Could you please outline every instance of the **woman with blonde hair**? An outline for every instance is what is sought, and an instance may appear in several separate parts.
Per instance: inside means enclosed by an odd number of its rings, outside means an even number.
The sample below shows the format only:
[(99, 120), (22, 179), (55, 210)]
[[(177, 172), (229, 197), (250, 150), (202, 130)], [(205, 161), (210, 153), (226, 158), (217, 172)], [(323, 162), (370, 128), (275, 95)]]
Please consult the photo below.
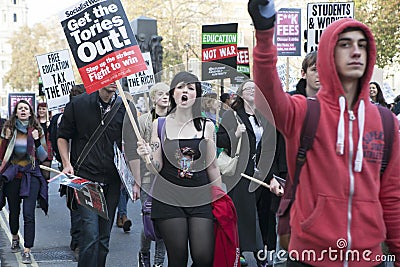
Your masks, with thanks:
[[(138, 118), (140, 133), (144, 140), (149, 143), (151, 140), (151, 136), (153, 128), (153, 122), (159, 117), (165, 117), (167, 114), (169, 106), (169, 86), (166, 84), (161, 82), (152, 86), (149, 91), (150, 99), (153, 104), (153, 108), (148, 112), (143, 114)], [(145, 236), (143, 229), (141, 230), (141, 240), (139, 253), (138, 257), (139, 267), (145, 267), (150, 266), (150, 250), (151, 240)], [(150, 190), (152, 181), (154, 180), (154, 174), (147, 170), (144, 162), (142, 160), (141, 165), (141, 173), (142, 177), (140, 198), (142, 205), (147, 198), (149, 190)], [(165, 245), (162, 239), (155, 241), (154, 267), (159, 267), (163, 265), (166, 250)]]

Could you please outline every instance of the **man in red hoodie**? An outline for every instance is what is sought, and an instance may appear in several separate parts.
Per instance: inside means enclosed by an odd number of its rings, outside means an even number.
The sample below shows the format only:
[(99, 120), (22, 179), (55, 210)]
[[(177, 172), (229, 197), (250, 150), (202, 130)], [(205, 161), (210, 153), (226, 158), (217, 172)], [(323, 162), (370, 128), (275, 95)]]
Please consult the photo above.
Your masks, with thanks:
[[(313, 145), (307, 154), (307, 159), (301, 171), (295, 200), (291, 210), (291, 235), (288, 266), (383, 266), (381, 244), (385, 240), (392, 254), (396, 256), (395, 267), (400, 266), (400, 144), (398, 131), (393, 134), (392, 148), (389, 162), (382, 175), (380, 173), (384, 142), (383, 135), (383, 127), (378, 108), (370, 103), (368, 85), (372, 75), (376, 57), (376, 48), (374, 38), (369, 28), (363, 24), (353, 19), (341, 19), (328, 26), (322, 35), (319, 44), (317, 66), (321, 87), (316, 96), (321, 106), (320, 118)], [(248, 6), (256, 31), (257, 45), (254, 50), (254, 80), (259, 87), (255, 98), (257, 107), (267, 113), (267, 102), (270, 107), (277, 127), (286, 137), (288, 169), (290, 177), (294, 176), (296, 156), (300, 143), (300, 136), (307, 109), (306, 99), (301, 95), (290, 96), (282, 90), (276, 67), (277, 51), (273, 43), (275, 12), (272, 0), (250, 0)], [(398, 123), (393, 115), (394, 128), (398, 130)], [(263, 114), (270, 118), (272, 114)]]

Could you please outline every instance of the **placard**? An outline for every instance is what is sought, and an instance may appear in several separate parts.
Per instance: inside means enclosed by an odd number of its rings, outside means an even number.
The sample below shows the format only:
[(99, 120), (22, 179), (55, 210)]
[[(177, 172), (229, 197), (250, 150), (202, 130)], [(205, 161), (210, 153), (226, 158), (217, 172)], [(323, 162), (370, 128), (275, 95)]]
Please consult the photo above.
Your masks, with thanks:
[(36, 56), (41, 80), (43, 84), (43, 92), (46, 98), (47, 106), (49, 111), (56, 110), (64, 107), (70, 101), (70, 91), (75, 84), (75, 80), (72, 66), (68, 50), (63, 50)]
[(344, 2), (338, 3), (330, 2), (328, 3), (308, 3), (307, 6), (307, 53), (317, 50), (320, 38), (324, 29), (333, 22), (342, 18), (354, 18), (354, 2)]
[(74, 58), (87, 92), (91, 93), (115, 81), (127, 76), (146, 69), (145, 63), (120, 0), (95, 0), (91, 1), (83, 0), (60, 13), (60, 21)]

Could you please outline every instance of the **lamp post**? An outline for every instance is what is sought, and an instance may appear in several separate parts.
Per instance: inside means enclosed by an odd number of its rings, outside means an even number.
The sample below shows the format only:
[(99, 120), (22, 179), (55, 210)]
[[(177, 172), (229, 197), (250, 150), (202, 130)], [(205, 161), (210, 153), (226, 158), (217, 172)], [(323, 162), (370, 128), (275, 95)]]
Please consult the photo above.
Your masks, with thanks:
[(186, 53), (186, 71), (190, 72), (189, 71), (189, 54), (190, 44), (188, 43), (187, 42), (184, 46)]

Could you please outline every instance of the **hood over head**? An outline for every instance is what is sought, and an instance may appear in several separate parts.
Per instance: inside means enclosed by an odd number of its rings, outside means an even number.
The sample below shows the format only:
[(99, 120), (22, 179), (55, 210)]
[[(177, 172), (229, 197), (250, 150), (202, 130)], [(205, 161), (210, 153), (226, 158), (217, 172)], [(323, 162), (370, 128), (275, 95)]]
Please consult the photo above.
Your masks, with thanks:
[(367, 103), (369, 100), (369, 84), (373, 71), (376, 59), (376, 47), (375, 40), (371, 31), (367, 26), (356, 20), (347, 18), (336, 21), (330, 24), (324, 31), (321, 37), (318, 48), (317, 68), (319, 73), (319, 78), (321, 85), (321, 87), (318, 93), (318, 97), (322, 97), (326, 101), (337, 106), (338, 106), (338, 97), (346, 95), (343, 89), (335, 66), (334, 51), (339, 35), (348, 28), (359, 28), (365, 35), (368, 43), (367, 48), (367, 66), (364, 74), (360, 79), (359, 87), (361, 91), (359, 92), (355, 106), (357, 106), (360, 100), (362, 99)]

